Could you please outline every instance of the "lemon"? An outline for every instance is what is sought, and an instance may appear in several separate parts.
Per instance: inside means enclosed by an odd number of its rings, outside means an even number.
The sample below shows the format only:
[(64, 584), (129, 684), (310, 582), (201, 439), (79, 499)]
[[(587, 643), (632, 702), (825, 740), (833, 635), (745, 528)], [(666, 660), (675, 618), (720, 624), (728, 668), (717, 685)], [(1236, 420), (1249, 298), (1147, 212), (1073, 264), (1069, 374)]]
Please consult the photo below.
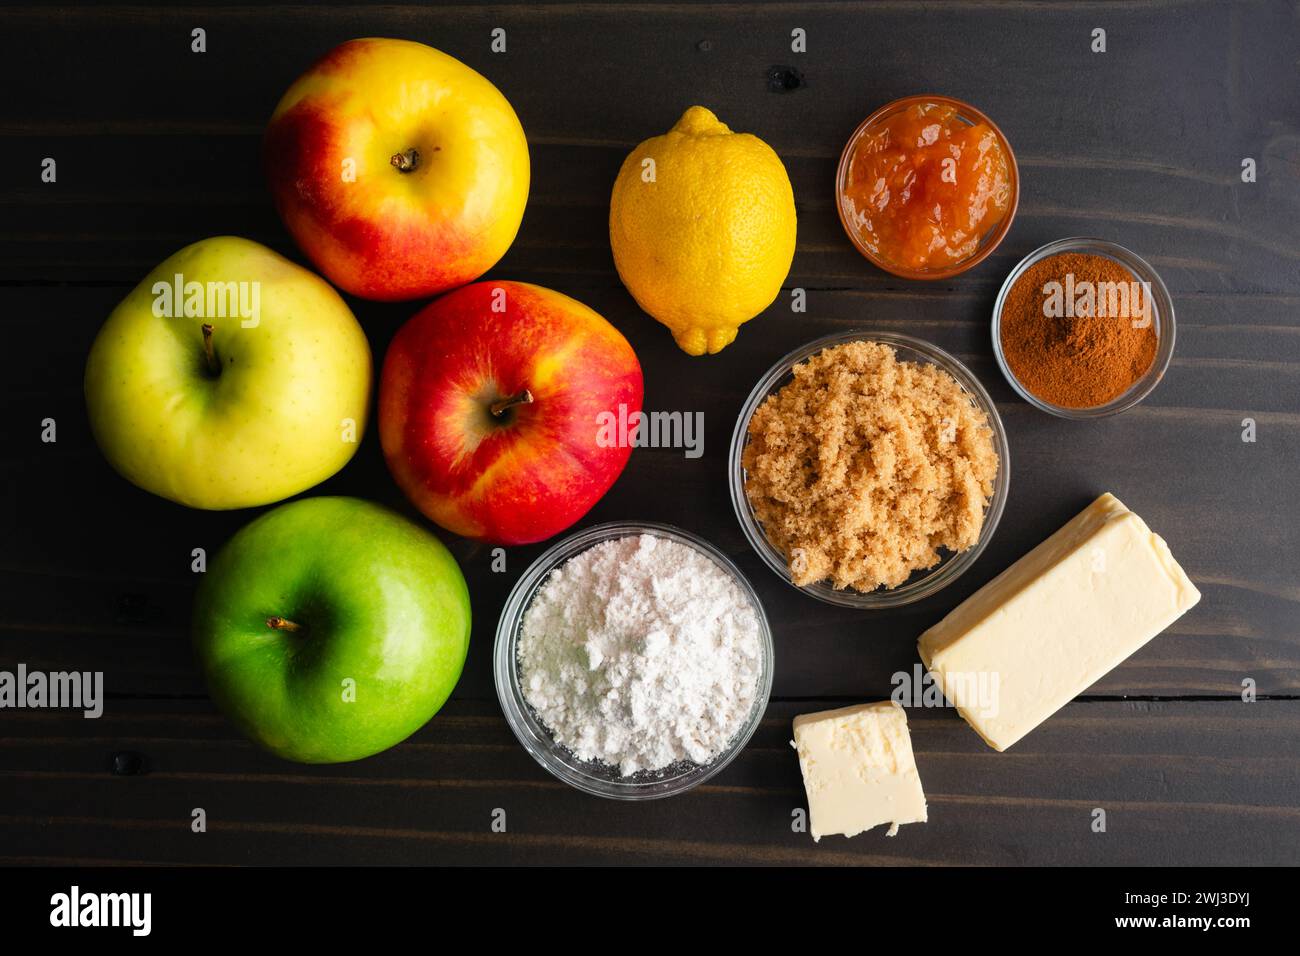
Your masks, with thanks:
[(625, 159), (613, 189), (610, 212), (610, 233), (613, 256), (621, 280), (643, 310), (670, 329), (678, 345), (691, 356), (717, 352), (735, 339), (739, 326), (767, 308), (777, 296), (790, 267), (795, 247), (796, 217), (792, 187), (780, 158), (765, 142), (750, 134), (734, 133), (705, 107), (691, 106), (668, 133), (644, 141)]

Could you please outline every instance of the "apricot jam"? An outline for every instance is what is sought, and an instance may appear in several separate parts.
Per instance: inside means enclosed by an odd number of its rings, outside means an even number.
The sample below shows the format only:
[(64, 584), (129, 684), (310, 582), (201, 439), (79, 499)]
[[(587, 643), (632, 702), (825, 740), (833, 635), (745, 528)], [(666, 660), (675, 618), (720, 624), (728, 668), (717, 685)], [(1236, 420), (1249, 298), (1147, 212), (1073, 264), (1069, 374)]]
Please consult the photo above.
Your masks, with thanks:
[(987, 121), (967, 122), (954, 105), (938, 102), (916, 102), (866, 125), (856, 134), (841, 168), (839, 194), (842, 221), (860, 249), (888, 269), (903, 274), (954, 273), (960, 264), (976, 255), (983, 238), (1003, 220), (1015, 203), (1012, 165), (999, 135)]

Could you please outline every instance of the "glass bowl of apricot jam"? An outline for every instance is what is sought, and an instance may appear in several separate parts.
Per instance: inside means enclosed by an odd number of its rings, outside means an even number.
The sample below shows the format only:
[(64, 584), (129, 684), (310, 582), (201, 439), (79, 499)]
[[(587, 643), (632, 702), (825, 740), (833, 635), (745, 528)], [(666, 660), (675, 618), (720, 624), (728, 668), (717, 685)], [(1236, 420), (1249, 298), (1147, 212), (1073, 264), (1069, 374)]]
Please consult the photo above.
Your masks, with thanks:
[(843, 151), (837, 171), (836, 202), (842, 224), (851, 241), (866, 258), (885, 271), (909, 279), (940, 279), (954, 276), (978, 264), (996, 248), (1010, 228), (1019, 200), (1018, 167), (1009, 143), (994, 122), (969, 104), (940, 95), (917, 95), (896, 100), (875, 111), (854, 132)]

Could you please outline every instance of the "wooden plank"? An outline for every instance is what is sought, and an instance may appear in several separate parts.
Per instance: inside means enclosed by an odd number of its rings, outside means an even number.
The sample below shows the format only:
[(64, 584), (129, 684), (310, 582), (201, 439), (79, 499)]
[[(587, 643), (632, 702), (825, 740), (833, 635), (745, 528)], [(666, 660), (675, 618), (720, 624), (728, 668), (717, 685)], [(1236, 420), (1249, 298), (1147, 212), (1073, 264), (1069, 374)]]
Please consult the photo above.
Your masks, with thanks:
[[(257, 7), (220, 0), (189, 8), (4, 3), (0, 81), (19, 94), (0, 102), (0, 303), (0, 437), (0, 666), (104, 670), (110, 699), (106, 718), (5, 711), (0, 738), (0, 862), (571, 863), (1295, 863), (1300, 775), (1300, 524), (1295, 520), (1300, 452), (1300, 251), (1294, 241), (1300, 86), (1292, 82), (1300, 44), (1289, 5), (1217, 5), (1189, 0), (1011, 5), (998, 2), (768, 3), (324, 4)], [(79, 389), (93, 331), (129, 287), (180, 245), (216, 233), (244, 234), (297, 257), (266, 196), (258, 155), (262, 127), (282, 89), (318, 54), (352, 35), (406, 36), (432, 43), (486, 73), (514, 103), (529, 135), (534, 185), (520, 238), (491, 275), (540, 282), (590, 303), (629, 336), (647, 373), (647, 408), (705, 412), (705, 456), (644, 449), (587, 520), (660, 519), (696, 530), (734, 557), (758, 588), (777, 635), (776, 703), (742, 758), (707, 787), (671, 802), (631, 806), (584, 798), (547, 777), (515, 742), (496, 709), (489, 664), (495, 620), (511, 584), (544, 546), (511, 550), (506, 574), (492, 574), (485, 547), (445, 536), (469, 578), (476, 620), (470, 657), (453, 705), (408, 744), (354, 767), (297, 768), (254, 751), (204, 701), (187, 643), (192, 547), (214, 551), (256, 512), (194, 513), (134, 490), (109, 470), (89, 438)], [(778, 356), (814, 337), (854, 326), (910, 332), (958, 354), (991, 390), (1011, 437), (1013, 477), (1007, 515), (976, 568), (939, 596), (897, 612), (862, 614), (823, 606), (785, 586), (752, 555), (730, 511), (724, 457), (735, 417), (751, 385)], [(1103, 490), (1113, 490), (1165, 537), (1206, 597), (1196, 609), (1008, 754), (991, 754), (951, 712), (913, 711), (911, 721), (933, 821), (899, 834), (813, 844), (788, 824), (803, 795), (787, 738), (792, 714), (881, 695), (916, 659), (915, 636)], [(620, 287), (607, 246), (607, 195), (624, 154), (696, 101), (774, 145), (792, 176), (801, 221), (788, 287), (808, 290), (808, 313), (791, 314), (785, 294), (717, 358), (687, 359)], [(972, 100), (995, 117), (1015, 145), (1025, 185), (1016, 225), (1002, 247), (976, 270), (939, 284), (907, 283), (870, 268), (846, 241), (834, 211), (830, 184), (842, 143), (866, 112), (893, 97), (927, 88)], [(1000, 281), (1020, 257), (1047, 240), (1087, 232), (1130, 245), (1158, 268), (1178, 302), (1179, 348), (1165, 381), (1141, 407), (1104, 423), (1066, 424), (1031, 410), (1001, 380), (990, 351), (988, 315)], [(385, 471), (372, 424), (355, 462), (316, 491), (380, 500), (411, 513)], [(353, 303), (377, 355), (418, 304)], [(141, 777), (110, 777), (107, 760), (123, 747), (145, 753), (152, 771)], [(773, 67), (798, 68), (800, 89), (770, 92)], [(209, 810), (210, 833), (189, 833), (191, 807)], [(58, 184), (39, 182), (40, 158), (58, 157)], [(509, 53), (489, 53), (489, 29), (507, 28)], [(508, 809), (510, 833), (488, 832), (492, 808)], [(208, 30), (209, 53), (189, 53), (191, 27)], [(40, 444), (39, 422), (56, 417), (60, 442)], [(1107, 28), (1109, 53), (1088, 52), (1089, 32)], [(792, 28), (807, 30), (809, 54), (789, 52)], [(1240, 182), (1242, 157), (1258, 160), (1259, 182)], [(1108, 809), (1109, 833), (1089, 831), (1095, 806)], [(1238, 703), (1243, 679), (1268, 700)], [(1257, 422), (1258, 441), (1241, 442), (1243, 418)]]
[[(1093, 695), (1236, 695), (1247, 677), (1266, 695), (1300, 691), (1300, 524), (1276, 518), (1290, 513), (1298, 491), (1294, 463), (1300, 459), (1300, 418), (1291, 395), (1274, 383), (1292, 381), (1300, 367), (1300, 341), (1290, 300), (1265, 297), (1248, 302), (1254, 327), (1222, 321), (1223, 298), (1211, 294), (1178, 301), (1186, 328), (1175, 365), (1149, 401), (1127, 414), (1099, 423), (1066, 423), (1037, 412), (1016, 398), (988, 356), (988, 294), (813, 292), (805, 316), (778, 305), (746, 327), (734, 345), (715, 360), (695, 361), (677, 352), (666, 332), (638, 311), (621, 287), (596, 279), (561, 286), (609, 317), (630, 336), (646, 371), (648, 408), (704, 413), (704, 455), (691, 461), (676, 450), (638, 449), (617, 485), (584, 521), (656, 519), (697, 530), (733, 556), (758, 587), (779, 641), (778, 697), (851, 696), (888, 687), (889, 675), (912, 666), (918, 634), (1106, 489), (1115, 492), (1163, 535), (1206, 596), (1192, 613), (1093, 688)], [(918, 334), (963, 357), (993, 392), (1011, 438), (1012, 478), (1009, 506), (985, 555), (964, 578), (930, 600), (890, 613), (866, 614), (822, 605), (782, 584), (752, 553), (735, 522), (726, 485), (726, 453), (735, 418), (752, 384), (778, 355), (814, 337), (858, 325)], [(15, 338), (45, 351), (37, 362), (28, 348), (0, 353), (0, 378), (10, 383), (2, 418), (12, 431), (0, 456), (4, 525), (12, 530), (0, 542), (0, 662), (24, 660), (33, 666), (105, 670), (113, 693), (202, 693), (187, 644), (192, 548), (214, 551), (257, 512), (202, 513), (175, 506), (130, 487), (107, 467), (87, 433), (80, 394), (81, 366), (95, 329), (124, 290), (116, 288), (0, 289), (0, 312)], [(497, 618), (510, 587), (543, 546), (511, 549), (506, 574), (492, 573), (489, 549), (444, 534), (468, 575), (476, 613), (472, 652), (458, 695), (481, 700), (494, 696), (488, 663)], [(415, 516), (387, 475), (372, 423), (355, 461), (312, 493), (352, 494), (381, 501)], [(417, 306), (355, 303), (378, 357), (396, 328)], [(59, 443), (42, 445), (39, 422), (48, 415), (59, 421)], [(1240, 441), (1244, 416), (1258, 419), (1258, 442)]]
[[(792, 714), (818, 709), (819, 704), (773, 704), (751, 745), (715, 779), (675, 800), (628, 804), (585, 796), (550, 778), (515, 742), (494, 706), (453, 704), (407, 743), (354, 766), (306, 767), (287, 764), (254, 750), (204, 705), (163, 702), (115, 703), (99, 721), (46, 713), (17, 713), (1, 745), (0, 856), (217, 863), (457, 863), (1054, 864), (1199, 865), (1292, 863), (1300, 816), (1293, 797), (1300, 786), (1300, 701), (1241, 703), (1076, 703), (1005, 754), (994, 753), (951, 711), (913, 710), (908, 713), (931, 819), (888, 840), (880, 829), (851, 840), (828, 837), (816, 845), (806, 833), (791, 832), (792, 812), (805, 805), (797, 761), (788, 744)], [(107, 771), (115, 750), (144, 754), (147, 774), (115, 777)], [(195, 835), (189, 825), (194, 807), (206, 810), (209, 831)], [(1106, 810), (1106, 833), (1091, 832), (1095, 808)], [(506, 813), (507, 833), (491, 832), (492, 814)]]
[[(6, 208), (0, 279), (137, 275), (186, 237), (222, 231), (274, 235), (257, 165), (258, 135), (279, 94), (316, 54), (355, 34), (406, 36), (432, 42), (484, 72), (513, 100), (533, 143), (536, 189), (524, 240), (553, 251), (555, 237), (531, 228), (537, 208), (561, 207), (595, 243), (609, 186), (623, 154), (639, 140), (666, 129), (690, 101), (713, 105), (734, 127), (760, 133), (787, 159), (803, 219), (795, 275), (804, 283), (870, 284), (889, 281), (865, 266), (843, 237), (830, 205), (834, 164), (849, 133), (868, 110), (899, 94), (932, 87), (976, 101), (1004, 126), (1026, 170), (1017, 230), (990, 262), (949, 284), (962, 287), (996, 281), (1024, 251), (1067, 233), (1099, 233), (1143, 251), (1178, 289), (1298, 291), (1300, 260), (1290, 227), (1297, 214), (1293, 150), (1300, 99), (1296, 86), (1270, 80), (1293, 66), (1285, 44), (1270, 40), (1295, 33), (1284, 7), (1237, 8), (1191, 2), (1130, 4), (1106, 8), (1111, 48), (1102, 56), (1088, 51), (1097, 13), (1085, 5), (1044, 12), (978, 4), (945, 5), (942, 15), (919, 4), (758, 5), (736, 29), (737, 6), (580, 5), (481, 7), (205, 7), (198, 11), (89, 8), (61, 13), (55, 32), (42, 8), (3, 11), (13, 55), (0, 65), (0, 78), (31, 92), (0, 105), (0, 126), (15, 145), (0, 158), (0, 201)], [(27, 76), (92, 71), (98, 81), (71, 98), (60, 83), (25, 84)], [(805, 84), (793, 93), (769, 93), (766, 74), (781, 64), (798, 66)], [(208, 53), (191, 54), (187, 35), (199, 17), (210, 34)], [(53, 153), (61, 159), (58, 185), (39, 183), (39, 159)], [(794, 26), (807, 30), (811, 53), (791, 54), (788, 35)], [(511, 38), (505, 55), (489, 52), (489, 31), (500, 25)], [(1258, 183), (1240, 183), (1240, 161), (1249, 155), (1261, 165)], [(556, 60), (588, 80), (576, 97)], [(1142, 96), (1177, 77), (1177, 97)], [(618, 53), (625, 37), (637, 37), (635, 56)], [(116, 54), (132, 48), (129, 66)]]

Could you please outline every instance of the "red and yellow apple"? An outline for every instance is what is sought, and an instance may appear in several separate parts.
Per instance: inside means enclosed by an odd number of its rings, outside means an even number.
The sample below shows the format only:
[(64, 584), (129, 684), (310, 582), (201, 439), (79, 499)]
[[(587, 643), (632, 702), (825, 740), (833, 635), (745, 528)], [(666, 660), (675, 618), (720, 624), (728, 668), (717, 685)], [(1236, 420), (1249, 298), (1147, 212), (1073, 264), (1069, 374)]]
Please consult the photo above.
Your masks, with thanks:
[(557, 292), (521, 282), (492, 281), (468, 285), (433, 302), (404, 324), (391, 343), (382, 370), (379, 403), (379, 429), (384, 455), (395, 480), (415, 506), (441, 527), (463, 536), (510, 546), (547, 539), (578, 521), (605, 494), (623, 470), (631, 450), (631, 436), (611, 436), (610, 422), (639, 418), (643, 395), (642, 371), (634, 351), (619, 331), (588, 306)]
[(340, 45), (317, 62), (287, 90), (273, 113), (264, 142), (265, 168), (278, 211), (300, 248), (336, 286), (364, 298), (391, 301), (429, 296), (470, 282), (492, 267), (506, 253), (520, 226), (528, 194), (530, 170), (526, 138), (512, 106), (491, 82), (461, 62), (424, 44), (396, 39), (356, 39)]

